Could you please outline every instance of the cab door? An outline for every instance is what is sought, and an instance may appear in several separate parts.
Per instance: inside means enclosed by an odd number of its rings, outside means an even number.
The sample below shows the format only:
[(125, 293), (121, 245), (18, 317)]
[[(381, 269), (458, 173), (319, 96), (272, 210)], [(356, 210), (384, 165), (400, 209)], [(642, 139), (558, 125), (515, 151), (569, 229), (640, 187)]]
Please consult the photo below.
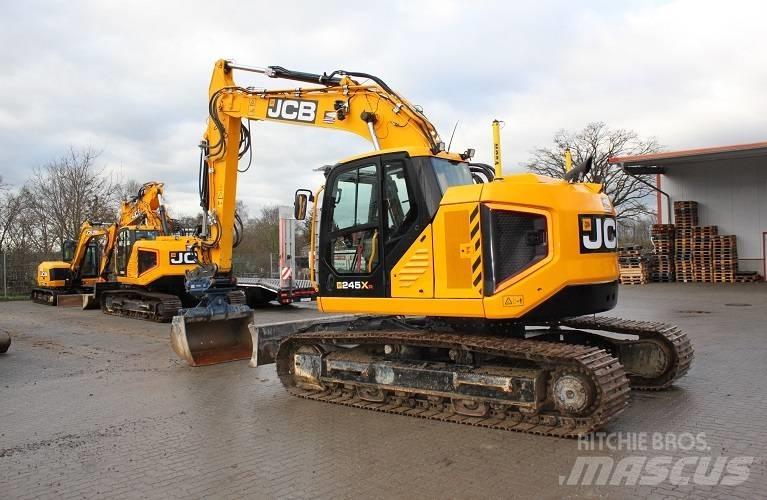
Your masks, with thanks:
[(321, 296), (348, 297), (386, 297), (387, 286), (382, 255), (381, 190), (381, 165), (379, 156), (360, 160), (333, 169), (329, 172), (323, 203), (324, 211), (320, 226), (320, 243), (319, 284)]
[(133, 238), (132, 231), (128, 228), (122, 228), (118, 234), (115, 248), (116, 258), (116, 274), (123, 277), (127, 275), (127, 270), (131, 248), (132, 250)]

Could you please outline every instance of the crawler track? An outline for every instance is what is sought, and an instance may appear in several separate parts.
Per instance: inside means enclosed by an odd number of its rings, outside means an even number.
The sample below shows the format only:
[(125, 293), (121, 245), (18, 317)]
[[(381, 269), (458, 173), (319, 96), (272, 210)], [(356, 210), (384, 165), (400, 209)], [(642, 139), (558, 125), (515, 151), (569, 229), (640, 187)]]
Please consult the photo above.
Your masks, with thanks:
[[(487, 335), (417, 331), (367, 331), (306, 333), (291, 336), (282, 343), (277, 358), (277, 371), (283, 384), (290, 393), (299, 397), (384, 412), (505, 430), (563, 437), (577, 437), (599, 429), (623, 411), (628, 404), (629, 382), (620, 363), (602, 348), (554, 342)], [(490, 356), (495, 359), (533, 364), (547, 372), (545, 397), (534, 411), (522, 411), (513, 404), (491, 404), (486, 414), (473, 416), (456, 410), (449, 397), (435, 397), (434, 392), (420, 392), (416, 389), (392, 390), (385, 386), (379, 386), (385, 394), (383, 401), (373, 402), (360, 398), (360, 389), (365, 389), (365, 384), (347, 383), (331, 383), (312, 389), (296, 385), (292, 366), (293, 356), (301, 346), (327, 346), (352, 345), (379, 346), (393, 344), (442, 349), (453, 349)], [(551, 399), (549, 378), (559, 370), (566, 370), (583, 376), (592, 384), (594, 396), (586, 409), (573, 416), (557, 410)], [(466, 401), (466, 394), (456, 395)]]
[(632, 389), (645, 390), (662, 390), (671, 386), (674, 382), (687, 373), (692, 363), (694, 356), (694, 351), (688, 336), (676, 326), (659, 322), (637, 321), (610, 317), (596, 316), (584, 316), (561, 321), (560, 325), (581, 330), (587, 330), (637, 336), (639, 341), (618, 340), (601, 337), (595, 343), (609, 349), (612, 352), (619, 352), (621, 348), (643, 341), (654, 343), (664, 350), (668, 358), (665, 370), (661, 374), (651, 377), (644, 377), (633, 374), (629, 371), (628, 375)]
[(173, 316), (177, 314), (182, 305), (181, 300), (176, 295), (138, 290), (127, 289), (123, 290), (106, 290), (101, 298), (102, 313), (113, 315), (164, 323), (172, 321)]
[(40, 288), (34, 288), (31, 293), (31, 300), (38, 304), (53, 306), (57, 306), (57, 297), (60, 295), (66, 295), (78, 292), (71, 290), (50, 289)]

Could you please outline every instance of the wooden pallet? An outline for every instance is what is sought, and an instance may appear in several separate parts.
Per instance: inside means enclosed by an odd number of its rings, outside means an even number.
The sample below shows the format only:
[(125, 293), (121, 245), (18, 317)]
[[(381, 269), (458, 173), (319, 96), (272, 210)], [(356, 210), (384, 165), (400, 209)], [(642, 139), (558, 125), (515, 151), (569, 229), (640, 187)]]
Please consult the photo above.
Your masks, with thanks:
[(651, 227), (651, 235), (666, 235), (673, 234), (675, 230), (675, 224), (653, 224)]
[(620, 283), (624, 285), (642, 285), (647, 283), (649, 281), (645, 278), (625, 278), (621, 277), (620, 279)]
[(763, 280), (762, 276), (755, 272), (736, 272), (734, 277), (736, 283), (753, 283), (758, 282)]

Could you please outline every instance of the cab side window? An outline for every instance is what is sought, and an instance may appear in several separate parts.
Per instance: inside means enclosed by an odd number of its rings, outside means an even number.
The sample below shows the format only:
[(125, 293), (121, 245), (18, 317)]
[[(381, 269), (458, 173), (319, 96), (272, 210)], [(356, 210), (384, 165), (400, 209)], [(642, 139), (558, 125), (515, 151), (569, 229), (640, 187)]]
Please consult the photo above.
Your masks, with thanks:
[(404, 165), (401, 161), (392, 161), (384, 164), (384, 179), (385, 217), (386, 239), (387, 243), (404, 235), (412, 225), (416, 218), (416, 212), (412, 192), (407, 183)]

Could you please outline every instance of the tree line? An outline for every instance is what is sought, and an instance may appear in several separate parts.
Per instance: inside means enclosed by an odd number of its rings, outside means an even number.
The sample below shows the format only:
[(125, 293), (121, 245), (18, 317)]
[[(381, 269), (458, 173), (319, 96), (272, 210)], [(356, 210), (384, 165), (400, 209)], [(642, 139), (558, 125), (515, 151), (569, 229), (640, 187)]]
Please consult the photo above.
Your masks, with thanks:
[[(71, 148), (67, 153), (33, 170), (29, 179), (21, 186), (15, 189), (0, 178), (0, 250), (16, 257), (16, 262), (25, 263), (45, 258), (53, 258), (60, 250), (62, 243), (67, 240), (77, 240), (83, 221), (110, 223), (117, 220), (120, 202), (135, 197), (143, 183), (133, 179), (122, 181), (96, 164), (99, 153), (91, 148), (79, 149)], [(238, 212), (243, 222), (243, 236), (241, 245), (235, 251), (235, 263), (245, 272), (259, 272), (270, 269), (269, 257), (279, 252), (278, 230), (278, 206), (266, 206), (250, 217), (244, 203), (238, 202)], [(201, 222), (198, 215), (172, 214), (185, 228), (193, 229)], [(297, 248), (302, 249), (306, 244), (305, 229), (302, 225), (297, 235)]]

